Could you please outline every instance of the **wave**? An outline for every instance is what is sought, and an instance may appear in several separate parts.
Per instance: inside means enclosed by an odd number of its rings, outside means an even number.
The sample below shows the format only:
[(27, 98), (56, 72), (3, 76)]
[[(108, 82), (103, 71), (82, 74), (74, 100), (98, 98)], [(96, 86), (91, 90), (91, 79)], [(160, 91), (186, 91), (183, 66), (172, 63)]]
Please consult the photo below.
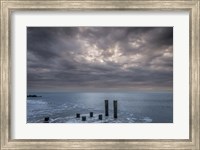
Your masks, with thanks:
[[(79, 118), (74, 117), (76, 116), (60, 117), (54, 118), (50, 118), (49, 123), (151, 123), (153, 120), (149, 117), (142, 117), (138, 118), (130, 116), (127, 117), (123, 116), (118, 117), (120, 118), (115, 119), (111, 116), (105, 117), (104, 115), (101, 121), (100, 119), (99, 121), (98, 114), (94, 114), (94, 116), (92, 117), (89, 116), (89, 114), (82, 114), (81, 116), (86, 116), (86, 121), (82, 121), (82, 119), (81, 117)], [(40, 119), (35, 122), (38, 122), (43, 123), (43, 121), (44, 120)]]
[(27, 100), (27, 103), (30, 104), (39, 104), (44, 105), (48, 103), (44, 101), (40, 99), (41, 100)]

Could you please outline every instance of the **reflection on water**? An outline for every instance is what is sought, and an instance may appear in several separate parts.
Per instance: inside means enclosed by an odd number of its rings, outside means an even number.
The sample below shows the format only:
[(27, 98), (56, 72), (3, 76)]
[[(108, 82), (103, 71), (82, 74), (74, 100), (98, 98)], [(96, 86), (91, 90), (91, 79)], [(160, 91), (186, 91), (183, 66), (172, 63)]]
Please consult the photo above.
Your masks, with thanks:
[[(50, 122), (55, 123), (117, 123), (147, 123), (151, 122), (158, 123), (173, 123), (173, 94), (168, 92), (164, 93), (140, 92), (134, 92), (132, 93), (32, 93), (37, 95), (41, 95), (42, 97), (33, 98), (29, 97), (27, 99), (27, 123), (42, 123), (45, 117), (50, 117)], [(118, 119), (113, 119), (113, 100), (118, 100)], [(104, 117), (104, 102), (105, 98), (109, 100), (109, 117)], [(87, 117), (86, 121), (81, 121), (81, 118), (76, 118), (76, 113), (80, 113), (81, 115)], [(99, 121), (98, 117), (99, 113), (103, 115), (103, 119)], [(94, 117), (90, 118), (89, 116), (89, 112), (94, 112)]]

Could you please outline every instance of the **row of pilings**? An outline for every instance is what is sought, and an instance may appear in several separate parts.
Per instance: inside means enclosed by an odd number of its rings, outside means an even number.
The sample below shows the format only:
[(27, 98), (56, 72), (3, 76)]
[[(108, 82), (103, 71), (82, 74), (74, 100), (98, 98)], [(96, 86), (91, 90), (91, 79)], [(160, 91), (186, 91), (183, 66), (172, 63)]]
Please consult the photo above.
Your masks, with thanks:
[[(117, 100), (113, 100), (113, 118), (116, 119), (118, 118), (118, 105)], [(109, 100), (105, 100), (104, 102), (105, 106), (105, 117), (109, 117)], [(80, 113), (76, 113), (76, 118), (83, 118), (80, 120), (85, 121), (87, 120), (87, 117), (85, 116), (81, 116), (81, 115)], [(49, 123), (50, 118), (49, 117), (45, 117), (44, 119), (44, 123)], [(98, 114), (98, 120), (102, 120), (103, 119), (103, 115), (102, 114)], [(92, 118), (94, 114), (93, 113), (93, 112), (88, 113), (90, 114), (89, 117)]]
[[(117, 115), (118, 109), (118, 105), (117, 100), (114, 100), (113, 103), (113, 118), (116, 119), (118, 118), (118, 113)], [(104, 102), (105, 106), (105, 117), (108, 117), (109, 115), (109, 100), (105, 100)], [(81, 117), (80, 113), (77, 113), (76, 116), (76, 118), (83, 118), (80, 120), (85, 121), (88, 119), (86, 118), (88, 117), (84, 116)], [(103, 115), (102, 114), (98, 114), (98, 119), (101, 120), (103, 119)], [(89, 117), (92, 118), (93, 116), (93, 112), (90, 112), (90, 113)]]

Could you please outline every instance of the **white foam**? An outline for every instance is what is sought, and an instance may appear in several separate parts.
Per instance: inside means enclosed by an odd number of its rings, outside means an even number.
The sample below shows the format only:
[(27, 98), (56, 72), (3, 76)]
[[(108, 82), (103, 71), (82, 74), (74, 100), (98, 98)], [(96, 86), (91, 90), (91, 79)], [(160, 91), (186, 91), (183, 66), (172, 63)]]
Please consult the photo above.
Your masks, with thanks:
[(40, 104), (44, 105), (48, 103), (47, 102), (40, 100), (27, 100), (27, 103), (32, 104)]

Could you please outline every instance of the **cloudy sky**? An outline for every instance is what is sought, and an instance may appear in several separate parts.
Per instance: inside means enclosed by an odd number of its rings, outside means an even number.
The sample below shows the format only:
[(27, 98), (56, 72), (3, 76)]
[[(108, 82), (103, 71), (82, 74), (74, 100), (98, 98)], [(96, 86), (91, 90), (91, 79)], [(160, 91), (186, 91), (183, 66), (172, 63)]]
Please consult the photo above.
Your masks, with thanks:
[(28, 91), (94, 91), (132, 91), (137, 90), (164, 91), (162, 90), (172, 91), (173, 81), (173, 27), (89, 27), (27, 27), (27, 85)]

